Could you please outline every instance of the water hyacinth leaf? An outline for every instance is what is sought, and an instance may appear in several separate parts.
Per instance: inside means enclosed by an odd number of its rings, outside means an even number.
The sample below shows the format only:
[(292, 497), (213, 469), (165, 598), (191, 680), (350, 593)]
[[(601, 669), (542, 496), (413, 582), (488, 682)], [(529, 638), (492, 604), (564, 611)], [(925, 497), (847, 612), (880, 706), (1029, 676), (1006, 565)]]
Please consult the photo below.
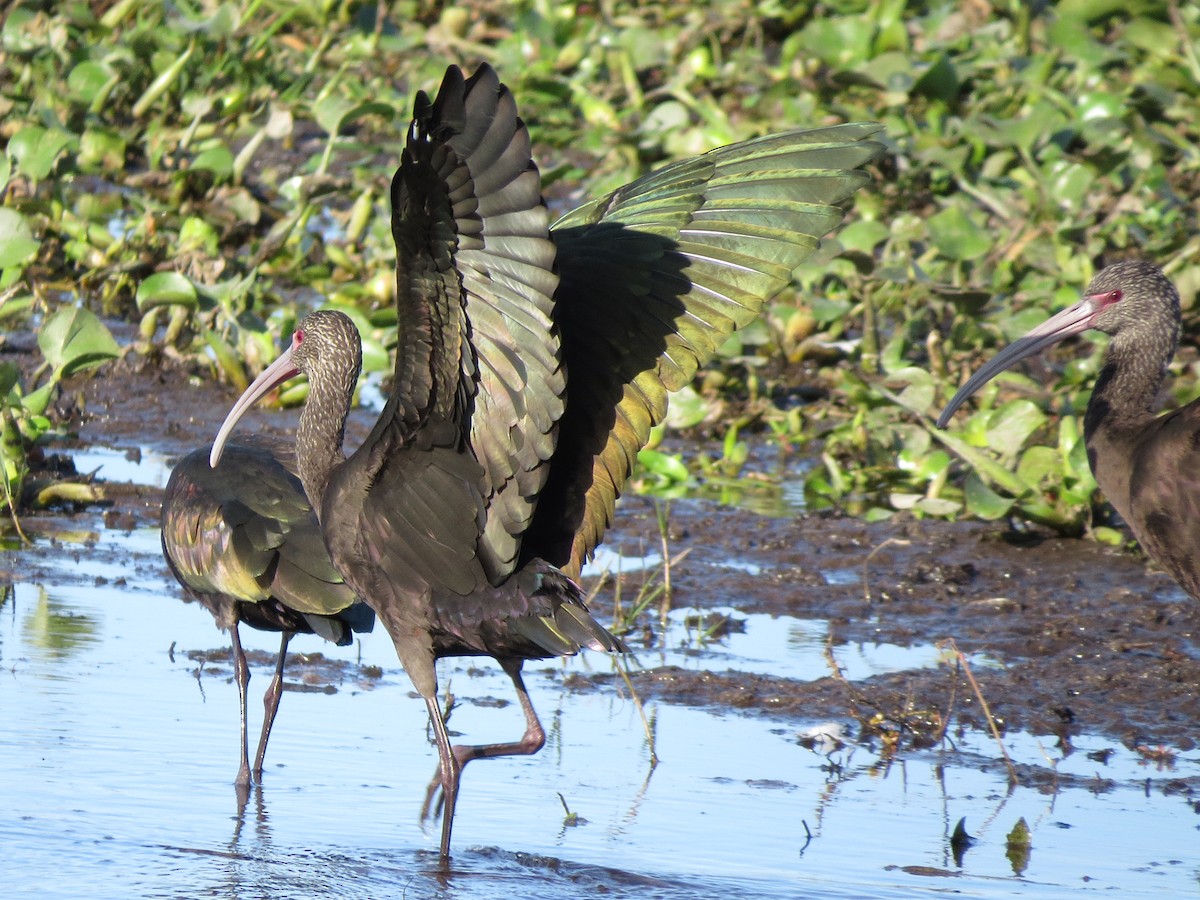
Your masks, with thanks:
[(201, 333), (213, 354), (219, 369), (238, 392), (244, 392), (249, 383), (239, 355), (221, 335), (211, 329), (203, 328)]
[(0, 31), (0, 43), (6, 51), (16, 54), (30, 53), (44, 46), (44, 38), (35, 32), (33, 26), (36, 14), (33, 9), (16, 6), (9, 13), (4, 22), (2, 31)]
[(1088, 192), (1093, 186), (1096, 176), (1089, 168), (1077, 163), (1071, 163), (1061, 160), (1057, 160), (1049, 166), (1048, 185), (1051, 194), (1057, 202), (1067, 210), (1075, 211), (1080, 209)]
[(847, 301), (822, 297), (815, 297), (810, 302), (810, 309), (818, 324), (825, 325), (838, 320), (845, 316), (850, 310), (851, 304)]
[(928, 227), (931, 240), (942, 256), (955, 261), (967, 261), (976, 259), (986, 254), (993, 244), (993, 238), (974, 222), (959, 205), (951, 205), (929, 219)]
[(872, 39), (875, 27), (869, 16), (849, 16), (831, 17), (819, 16), (814, 18), (803, 28), (802, 47), (810, 53), (836, 69), (852, 69), (866, 61), (870, 57)]
[(912, 93), (921, 95), (950, 104), (957, 98), (960, 87), (960, 81), (954, 66), (947, 55), (943, 53), (925, 72), (918, 77), (912, 86)]
[(107, 327), (89, 310), (76, 307), (62, 307), (50, 316), (44, 323), (38, 334), (38, 343), (44, 357), (59, 377), (66, 377), (95, 367), (120, 355), (120, 348)]
[(852, 223), (841, 229), (838, 235), (838, 240), (846, 250), (860, 252), (866, 254), (871, 254), (876, 246), (886, 241), (890, 235), (890, 230), (881, 222), (870, 220), (861, 220)]
[(921, 512), (929, 515), (942, 517), (951, 516), (962, 510), (962, 504), (957, 501), (945, 498), (923, 496), (912, 507), (913, 512)]
[(1030, 446), (1022, 455), (1016, 470), (1016, 475), (1033, 490), (1041, 490), (1046, 486), (1057, 484), (1060, 480), (1061, 472), (1061, 458), (1056, 449), (1041, 445)]
[(20, 371), (15, 364), (6, 361), (0, 363), (0, 397), (7, 398), (14, 388), (20, 381)]
[(951, 433), (933, 429), (931, 433), (970, 466), (972, 470), (989, 483), (996, 485), (1013, 497), (1025, 493), (1025, 486), (1017, 476), (991, 458), (988, 454), (977, 449), (958, 437)]
[(227, 39), (235, 33), (240, 23), (240, 15), (237, 7), (228, 3), (222, 3), (209, 18), (197, 20), (181, 19), (182, 30), (195, 33), (204, 33), (212, 40), (217, 41)]
[(111, 131), (88, 128), (80, 138), (80, 146), (77, 160), (81, 169), (114, 172), (120, 171), (124, 168), (127, 144), (123, 137)]
[(395, 108), (383, 102), (372, 102), (355, 104), (340, 97), (331, 95), (324, 98), (314, 106), (314, 116), (318, 124), (331, 135), (336, 135), (357, 120), (369, 115), (377, 115), (390, 122), (396, 115)]
[(68, 76), (67, 83), (68, 89), (75, 99), (86, 105), (90, 105), (102, 92), (106, 91), (109, 80), (113, 77), (114, 73), (111, 66), (102, 61), (92, 60), (85, 60), (74, 67)]
[(33, 236), (31, 228), (23, 215), (18, 211), (5, 207), (0, 207), (0, 269), (5, 269), (22, 264), (31, 258), (39, 249), (40, 243)]
[(921, 494), (897, 492), (892, 492), (888, 498), (890, 504), (896, 509), (902, 511), (912, 510), (923, 497)]
[(215, 256), (219, 249), (219, 235), (215, 228), (205, 220), (191, 215), (181, 225), (179, 235), (179, 250), (200, 250), (210, 256)]
[(153, 308), (161, 306), (182, 305), (193, 308), (197, 305), (198, 297), (196, 288), (188, 278), (177, 272), (160, 272), (148, 277), (139, 284), (135, 299), (138, 310), (143, 313)]
[(39, 416), (44, 413), (54, 395), (57, 382), (51, 379), (37, 389), (22, 397), (20, 402), (23, 409), (32, 415)]
[(232, 176), (234, 169), (234, 157), (227, 147), (222, 145), (204, 150), (195, 157), (192, 162), (192, 169), (211, 172), (219, 179), (228, 179)]
[(1111, 546), (1121, 546), (1125, 541), (1125, 536), (1120, 530), (1105, 526), (1099, 526), (1091, 529), (1091, 536), (1099, 542)]
[(1034, 404), (1030, 400), (1019, 399), (1008, 402), (990, 414), (987, 419), (986, 439), (989, 447), (1005, 457), (1015, 457), (1030, 436), (1046, 422), (1046, 415)]
[(931, 375), (926, 370), (914, 367), (910, 367), (889, 373), (889, 380), (908, 382), (905, 388), (898, 394), (898, 400), (904, 407), (919, 413), (925, 413), (932, 407), (936, 389)]
[(671, 396), (666, 418), (666, 422), (669, 427), (677, 429), (684, 429), (697, 425), (703, 421), (710, 411), (709, 403), (696, 391), (690, 385), (686, 385)]
[(638, 452), (638, 461), (647, 471), (669, 482), (683, 482), (689, 479), (689, 472), (687, 467), (678, 456), (661, 452), (657, 450), (643, 449)]
[(72, 135), (59, 129), (48, 129), (37, 126), (27, 126), (16, 133), (9, 141), (7, 152), (16, 161), (17, 171), (34, 181), (42, 181), (50, 175), (59, 157), (77, 139)]
[(905, 447), (897, 456), (898, 468), (907, 471), (917, 479), (924, 481), (930, 481), (942, 475), (949, 468), (951, 461), (950, 455), (942, 450), (927, 452), (916, 450), (911, 447)]
[[(231, 278), (204, 287), (204, 294), (229, 311), (249, 294), (257, 278), (257, 269), (252, 269), (244, 276)], [(179, 275), (190, 288), (193, 294), (197, 293), (198, 289), (184, 277)], [(175, 273), (158, 273), (162, 274), (177, 274)]]
[(986, 521), (998, 520), (1008, 514), (1013, 505), (1013, 500), (999, 494), (986, 485), (973, 471), (966, 478), (964, 482), (964, 498), (967, 509), (971, 514)]

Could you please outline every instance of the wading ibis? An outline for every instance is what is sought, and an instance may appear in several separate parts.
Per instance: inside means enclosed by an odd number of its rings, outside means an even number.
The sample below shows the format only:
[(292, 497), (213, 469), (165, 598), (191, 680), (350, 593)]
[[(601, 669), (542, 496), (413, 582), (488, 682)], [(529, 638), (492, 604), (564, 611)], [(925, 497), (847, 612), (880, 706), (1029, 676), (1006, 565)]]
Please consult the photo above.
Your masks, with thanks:
[[(333, 561), (357, 593), (377, 611), (427, 708), (439, 752), (438, 786), (444, 802), (440, 855), (445, 866), (462, 766), (476, 758), (537, 752), (545, 737), (521, 679), (522, 660), (574, 654), (582, 647), (621, 652), (624, 645), (589, 615), (574, 579), (611, 521), (616, 499), (652, 426), (665, 416), (667, 392), (683, 387), (732, 330), (753, 320), (843, 216), (842, 203), (869, 178), (860, 168), (881, 153), (877, 125), (854, 124), (775, 135), (728, 146), (656, 171), (550, 224), (528, 138), (511, 93), (485, 64), (468, 80), (452, 65), (434, 101), (419, 93), (405, 150), (391, 187), (393, 237), (397, 246), (398, 347), (393, 392), (369, 437), (347, 458), (343, 451), (344, 422), (360, 367), (360, 339), (351, 321), (337, 312), (315, 312), (298, 323), (290, 348), (251, 385), (232, 409), (214, 442), (213, 463), (236, 422), (256, 400), (301, 371), (309, 377), (310, 393), (296, 433), (300, 478), (319, 515)], [(452, 747), (438, 703), (435, 659), (463, 655), (494, 656), (513, 680), (527, 722), (524, 737), (509, 744)]]
[(1144, 260), (1113, 263), (1094, 276), (1079, 302), (1058, 313), (1004, 349), (977, 371), (955, 395), (937, 420), (942, 428), (962, 403), (995, 375), (1065, 338), (1093, 329), (1109, 334), (1111, 339), (1085, 415), (1084, 432), (1090, 467), (1101, 490), (1128, 525), (1148, 555), (1165, 568), (1192, 597), (1200, 600), (1200, 548), (1196, 543), (1196, 526), (1200, 519), (1200, 489), (1196, 481), (1200, 466), (1200, 400), (1160, 416), (1156, 413), (1158, 396), (1179, 340), (1181, 318), (1179, 293), (1158, 267)]
[[(221, 629), (229, 632), (241, 714), (240, 766), (235, 783), (243, 797), (252, 780), (261, 781), (266, 748), (283, 689), (283, 674), (289, 641), (295, 633), (314, 633), (338, 645), (350, 644), (353, 632), (371, 631), (375, 614), (355, 597), (329, 559), (318, 521), (290, 461), (291, 449), (258, 442), (227, 444), (216, 468), (209, 466), (210, 447), (192, 451), (175, 465), (166, 487), (161, 517), (161, 546), (171, 570), (186, 592), (210, 611)], [(265, 716), (252, 770), (248, 760), (247, 690), (250, 674), (239, 636), (239, 623), (283, 634), (274, 674), (264, 697)]]

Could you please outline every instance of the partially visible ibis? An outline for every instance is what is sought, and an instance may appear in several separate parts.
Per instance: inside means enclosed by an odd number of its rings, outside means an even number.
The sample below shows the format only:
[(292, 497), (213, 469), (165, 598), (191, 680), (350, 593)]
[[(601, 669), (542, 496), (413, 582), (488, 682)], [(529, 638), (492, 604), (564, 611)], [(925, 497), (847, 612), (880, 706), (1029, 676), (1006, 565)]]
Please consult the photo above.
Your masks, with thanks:
[(955, 394), (937, 421), (944, 428), (960, 405), (990, 379), (1020, 361), (1064, 339), (1092, 329), (1108, 334), (1111, 338), (1085, 414), (1084, 433), (1090, 467), (1102, 492), (1128, 525), (1148, 555), (1165, 568), (1192, 597), (1200, 600), (1200, 400), (1159, 416), (1159, 394), (1179, 340), (1181, 320), (1180, 299), (1176, 289), (1155, 264), (1133, 259), (1108, 266), (1093, 277), (1080, 301), (1058, 313), (1003, 350), (981, 368)]
[[(240, 765), (235, 783), (243, 790), (261, 779), (267, 745), (280, 702), (287, 649), (294, 633), (313, 633), (341, 646), (351, 643), (353, 633), (371, 631), (375, 616), (369, 607), (359, 601), (330, 561), (317, 519), (289, 460), (292, 450), (260, 443), (228, 443), (218, 467), (209, 466), (210, 447), (191, 452), (175, 465), (165, 491), (161, 519), (162, 547), (171, 570), (188, 594), (212, 612), (218, 626), (229, 633), (241, 714)], [(264, 696), (264, 720), (253, 767), (249, 764), (247, 690), (250, 674), (238, 631), (241, 622), (263, 631), (282, 632), (274, 674)]]
[[(574, 579), (610, 524), (615, 502), (653, 425), (665, 416), (668, 392), (686, 385), (732, 331), (752, 321), (843, 216), (842, 204), (869, 178), (860, 168), (880, 154), (879, 125), (845, 125), (762, 137), (670, 165), (582, 207), (551, 226), (528, 136), (511, 94), (486, 64), (469, 79), (450, 66), (435, 101), (419, 93), (401, 164), (392, 182), (392, 229), (397, 248), (398, 345), (393, 393), (368, 438), (347, 458), (343, 450), (344, 423), (360, 368), (360, 337), (346, 315), (319, 310), (298, 323), (289, 349), (250, 386), (230, 412), (213, 445), (214, 464), (236, 422), (257, 399), (301, 371), (308, 375), (311, 389), (296, 435), (300, 478), (319, 515), (333, 562), (356, 592), (376, 610), (425, 704), (439, 751), (438, 784), (444, 801), (440, 859), (446, 865), (461, 770), (473, 758), (536, 753), (546, 739), (521, 678), (522, 661), (574, 654), (582, 647), (621, 652), (625, 645), (590, 615)], [(494, 656), (513, 680), (527, 724), (524, 736), (510, 743), (452, 747), (437, 697), (435, 661), (443, 656)]]

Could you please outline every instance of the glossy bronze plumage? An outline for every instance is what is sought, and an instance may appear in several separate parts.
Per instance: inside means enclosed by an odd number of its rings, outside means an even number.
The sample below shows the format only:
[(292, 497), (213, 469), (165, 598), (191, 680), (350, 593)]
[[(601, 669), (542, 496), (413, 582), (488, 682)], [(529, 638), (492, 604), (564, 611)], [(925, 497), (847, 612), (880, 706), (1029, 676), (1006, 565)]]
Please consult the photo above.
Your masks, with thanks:
[[(616, 652), (624, 645), (589, 616), (573, 578), (601, 538), (637, 453), (666, 411), (666, 393), (684, 385), (729, 333), (753, 319), (844, 214), (839, 205), (868, 179), (859, 168), (881, 153), (874, 125), (851, 125), (778, 135), (727, 147), (649, 175), (550, 224), (526, 133), (511, 94), (484, 65), (468, 81), (451, 66), (434, 102), (419, 94), (406, 150), (392, 184), (399, 331), (394, 392), (369, 437), (347, 460), (342, 449), (344, 421), (359, 370), (360, 342), (352, 323), (339, 313), (316, 312), (299, 323), (290, 348), (241, 396), (216, 438), (213, 458), (238, 419), (259, 397), (301, 370), (310, 376), (310, 393), (296, 436), (301, 478), (316, 505), (334, 562), (387, 626), (403, 665), (426, 702), (439, 750), (439, 777), (445, 803), (440, 856), (446, 862), (461, 767), (475, 757), (537, 752), (545, 738), (520, 678), (522, 660), (577, 653), (581, 646)], [(450, 655), (489, 655), (498, 659), (515, 684), (526, 719), (526, 734), (511, 744), (451, 748), (437, 700), (434, 660)]]
[[(281, 698), (287, 647), (294, 633), (314, 633), (338, 645), (350, 644), (353, 632), (371, 631), (375, 614), (359, 601), (330, 562), (317, 519), (294, 471), (290, 450), (260, 443), (227, 445), (217, 468), (209, 466), (210, 448), (193, 451), (175, 465), (165, 491), (161, 517), (162, 550), (173, 573), (186, 592), (210, 611), (221, 629), (230, 632), (241, 717), (239, 770), (235, 783), (242, 788), (261, 779), (266, 747)], [(248, 757), (247, 710), (248, 665), (240, 643), (239, 623), (283, 634), (274, 674), (264, 697), (264, 721), (252, 769)]]
[(981, 368), (957, 392), (937, 421), (944, 428), (957, 407), (991, 378), (1020, 361), (1068, 337), (1094, 329), (1112, 336), (1085, 415), (1084, 430), (1089, 462), (1097, 483), (1146, 551), (1193, 597), (1200, 600), (1200, 481), (1200, 400), (1160, 416), (1156, 413), (1159, 393), (1178, 344), (1180, 328), (1180, 299), (1174, 287), (1157, 266), (1145, 261), (1125, 261), (1106, 267), (1093, 278), (1079, 302), (1062, 311), (1004, 349)]

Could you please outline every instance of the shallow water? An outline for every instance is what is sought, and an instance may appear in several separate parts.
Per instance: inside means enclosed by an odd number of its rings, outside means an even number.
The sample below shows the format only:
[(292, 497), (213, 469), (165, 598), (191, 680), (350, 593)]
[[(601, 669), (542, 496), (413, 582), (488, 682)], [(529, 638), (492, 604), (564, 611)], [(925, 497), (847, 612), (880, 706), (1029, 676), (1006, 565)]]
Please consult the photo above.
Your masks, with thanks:
[[(455, 825), (453, 873), (437, 874), (437, 829), (422, 830), (417, 813), (436, 760), (423, 712), (381, 631), (346, 649), (299, 637), (292, 648), (345, 663), (292, 666), (289, 680), (314, 688), (287, 692), (270, 746), (263, 786), (239, 818), (231, 782), (236, 768), (237, 699), (227, 663), (188, 657), (229, 643), (203, 608), (182, 602), (159, 554), (157, 531), (107, 531), (98, 516), (84, 515), (72, 534), (40, 539), (40, 554), (4, 553), (4, 567), (21, 578), (0, 604), (0, 839), (5, 897), (576, 897), (582, 894), (639, 897), (906, 897), (925, 894), (1006, 897), (1195, 895), (1200, 867), (1196, 809), (1172, 785), (1200, 774), (1196, 752), (1176, 757), (1173, 770), (1159, 770), (1111, 740), (1080, 735), (1068, 757), (1044, 738), (1009, 733), (1004, 742), (1016, 763), (1058, 772), (1058, 786), (1010, 788), (991, 737), (967, 731), (943, 749), (906, 753), (892, 762), (853, 742), (825, 757), (798, 744), (797, 735), (821, 721), (798, 722), (650, 700), (646, 708), (661, 762), (652, 770), (640, 715), (622, 688), (575, 690), (565, 680), (573, 672), (612, 671), (613, 661), (597, 654), (527, 666), (529, 687), (550, 739), (537, 757), (479, 762), (468, 768)], [(629, 665), (745, 672), (795, 679), (825, 677), (827, 622), (726, 611), (745, 626), (717, 641), (702, 640), (685, 610), (673, 611), (663, 650), (638, 653)], [(460, 699), (450, 725), (472, 742), (508, 738), (522, 729), (507, 680), (494, 663), (451, 659), (441, 669), (442, 684)], [(932, 645), (841, 644), (833, 652), (849, 678), (941, 664)], [(117, 451), (93, 451), (78, 462), (82, 471), (104, 464), (103, 475), (161, 485), (168, 471), (164, 458), (147, 453), (138, 462)], [(1005, 838), (1022, 817), (1032, 831), (1032, 851), (1016, 873)], [(957, 866), (948, 839), (962, 817), (976, 842)], [(243, 629), (245, 645), (274, 654), (276, 637)], [(264, 657), (251, 684), (255, 720), (268, 672)], [(559, 795), (586, 822), (568, 827)], [(360, 665), (382, 667), (382, 679), (363, 673)], [(973, 667), (998, 664), (977, 654)]]

